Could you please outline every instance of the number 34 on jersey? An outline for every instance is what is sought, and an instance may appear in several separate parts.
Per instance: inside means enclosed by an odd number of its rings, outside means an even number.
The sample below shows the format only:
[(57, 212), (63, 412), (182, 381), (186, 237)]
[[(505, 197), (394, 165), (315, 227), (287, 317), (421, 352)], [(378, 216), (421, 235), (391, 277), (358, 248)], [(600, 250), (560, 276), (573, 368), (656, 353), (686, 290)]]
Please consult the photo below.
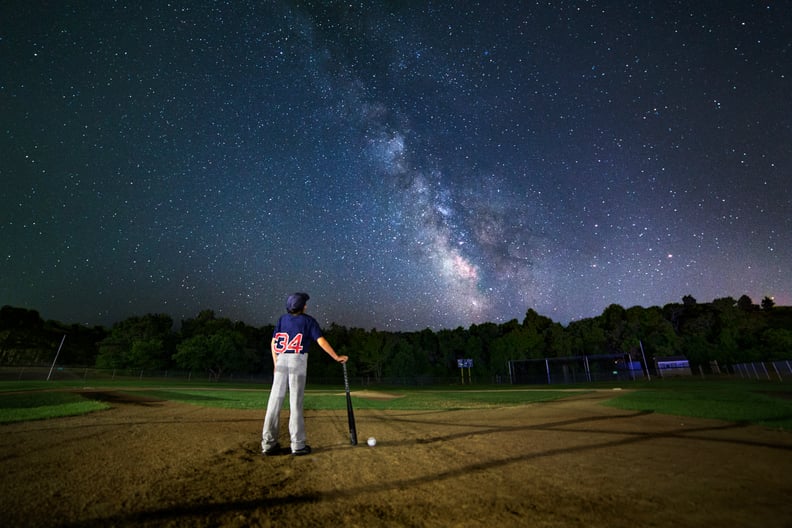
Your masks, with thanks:
[(288, 334), (284, 332), (279, 332), (274, 335), (274, 349), (276, 353), (292, 353), (299, 354), (303, 350), (302, 341), (303, 335), (300, 333), (290, 340)]

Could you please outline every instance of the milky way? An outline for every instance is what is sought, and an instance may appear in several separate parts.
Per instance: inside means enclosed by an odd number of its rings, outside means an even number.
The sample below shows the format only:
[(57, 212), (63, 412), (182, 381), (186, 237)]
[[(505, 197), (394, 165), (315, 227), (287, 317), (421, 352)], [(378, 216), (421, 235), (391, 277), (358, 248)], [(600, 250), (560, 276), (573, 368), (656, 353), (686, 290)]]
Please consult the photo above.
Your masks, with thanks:
[(436, 329), (521, 319), (529, 307), (561, 323), (597, 315), (609, 304), (661, 306), (689, 294), (703, 302), (726, 296), (774, 297), (777, 304), (792, 305), (792, 128), (790, 6), (775, 2), (708, 6), (700, 3), (526, 2), (281, 2), (90, 3), (78, 7), (13, 1), (0, 7), (0, 20), (15, 22), (0, 29), (0, 303), (40, 310), (43, 317), (85, 324), (109, 324), (135, 314), (168, 313), (178, 321), (205, 309), (255, 325), (275, 322), (289, 291), (309, 291), (311, 311), (322, 323), (395, 330)]

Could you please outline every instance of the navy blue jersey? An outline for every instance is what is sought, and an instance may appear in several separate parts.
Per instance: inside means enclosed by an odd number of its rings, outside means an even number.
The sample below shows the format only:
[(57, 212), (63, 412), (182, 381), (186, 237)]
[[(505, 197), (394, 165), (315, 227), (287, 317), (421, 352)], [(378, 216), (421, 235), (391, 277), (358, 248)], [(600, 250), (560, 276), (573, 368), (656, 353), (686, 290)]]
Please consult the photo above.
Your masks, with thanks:
[(275, 341), (274, 349), (276, 353), (300, 353), (304, 354), (308, 353), (311, 343), (322, 337), (322, 331), (317, 321), (309, 315), (303, 313), (301, 314), (285, 314), (280, 317), (275, 327), (273, 338)]

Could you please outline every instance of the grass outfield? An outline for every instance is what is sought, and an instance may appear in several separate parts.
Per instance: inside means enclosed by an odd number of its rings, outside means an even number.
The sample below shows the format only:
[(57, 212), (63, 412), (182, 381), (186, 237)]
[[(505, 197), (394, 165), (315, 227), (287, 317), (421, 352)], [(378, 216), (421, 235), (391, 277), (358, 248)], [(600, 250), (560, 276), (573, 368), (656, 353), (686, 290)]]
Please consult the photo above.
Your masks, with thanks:
[(792, 431), (792, 385), (775, 382), (731, 381), (708, 381), (678, 380), (664, 381), (655, 382), (644, 382), (639, 390), (626, 392), (604, 404), (626, 410), (647, 410), (664, 414), (723, 420), (731, 422), (740, 422), (757, 424), (776, 429)]
[[(666, 414), (752, 423), (792, 432), (792, 385), (773, 382), (745, 381), (658, 380), (660, 381), (626, 383), (604, 404), (627, 410), (641, 410)], [(198, 388), (186, 383), (138, 382), (106, 382), (88, 387), (76, 382), (15, 382), (0, 382), (0, 423), (52, 418), (98, 411), (109, 407), (105, 402), (91, 399), (92, 391), (126, 392), (145, 397), (182, 402), (196, 405), (237, 409), (265, 409), (268, 393), (266, 389), (237, 384), (221, 384)], [(529, 404), (563, 398), (589, 390), (609, 390), (616, 388), (604, 384), (569, 386), (484, 386), (409, 388), (400, 387), (352, 389), (355, 409), (400, 410), (467, 409)], [(337, 387), (308, 387), (304, 403), (306, 410), (345, 409), (344, 390)]]

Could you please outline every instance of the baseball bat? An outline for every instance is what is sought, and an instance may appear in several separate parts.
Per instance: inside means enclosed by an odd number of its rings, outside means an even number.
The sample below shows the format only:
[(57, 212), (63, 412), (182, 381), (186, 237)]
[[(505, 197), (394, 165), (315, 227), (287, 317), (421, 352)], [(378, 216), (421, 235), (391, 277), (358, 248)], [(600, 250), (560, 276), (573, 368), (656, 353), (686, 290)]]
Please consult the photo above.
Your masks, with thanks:
[(350, 441), (351, 445), (357, 445), (357, 436), (356, 425), (352, 403), (348, 379), (347, 368), (345, 363), (342, 364), (343, 370), (346, 398)]

